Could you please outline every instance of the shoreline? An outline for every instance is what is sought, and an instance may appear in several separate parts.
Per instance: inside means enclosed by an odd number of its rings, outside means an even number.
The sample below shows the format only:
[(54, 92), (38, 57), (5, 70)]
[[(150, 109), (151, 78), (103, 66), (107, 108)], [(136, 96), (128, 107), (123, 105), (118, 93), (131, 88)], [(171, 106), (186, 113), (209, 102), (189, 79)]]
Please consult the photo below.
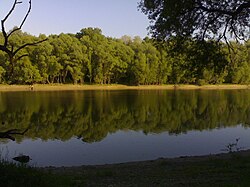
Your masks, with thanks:
[(48, 85), (37, 84), (33, 85), (0, 85), (0, 92), (7, 91), (58, 91), (62, 91), (93, 90), (235, 90), (250, 89), (250, 85), (237, 85), (232, 84), (210, 85), (199, 86), (195, 85), (146, 85), (138, 86), (116, 85), (87, 85), (59, 84), (54, 84)]
[(61, 172), (65, 172), (70, 171), (70, 172), (75, 171), (77, 172), (79, 170), (93, 168), (97, 169), (106, 168), (121, 167), (125, 167), (129, 166), (131, 167), (135, 166), (136, 167), (139, 165), (152, 165), (157, 164), (160, 162), (180, 163), (195, 162), (209, 161), (212, 159), (227, 160), (232, 158), (233, 157), (249, 157), (250, 155), (250, 149), (245, 149), (247, 150), (243, 150), (235, 152), (230, 152), (214, 154), (201, 155), (197, 156), (183, 156), (171, 158), (165, 157), (167, 158), (159, 158), (151, 160), (138, 161), (134, 161), (121, 163), (108, 164), (92, 165), (69, 166), (56, 166), (36, 167), (39, 169), (51, 171)]
[(215, 155), (193, 156), (170, 158), (161, 158), (154, 160), (132, 162), (116, 164), (98, 165), (89, 165), (66, 167), (53, 167), (37, 168), (41, 171), (59, 176), (72, 176), (77, 180), (73, 180), (78, 184), (82, 184), (82, 186), (159, 186), (169, 186), (173, 187), (180, 186), (250, 186), (250, 150), (243, 150), (238, 152), (214, 154)]
[[(202, 186), (206, 187), (213, 186), (229, 187), (230, 186), (250, 186), (250, 150), (243, 150), (241, 151), (228, 153), (224, 153), (212, 155), (180, 157), (176, 158), (161, 158), (154, 160), (116, 164), (90, 166), (68, 167), (49, 167), (45, 168), (33, 167), (28, 167), (25, 165), (18, 165), (2, 161), (0, 165), (1, 176), (0, 177), (0, 186), (35, 186), (46, 186), (61, 187), (82, 186), (121, 187), (129, 186), (134, 187), (141, 186), (145, 187), (164, 186), (174, 187), (193, 186)], [(13, 181), (13, 175), (15, 179)]]

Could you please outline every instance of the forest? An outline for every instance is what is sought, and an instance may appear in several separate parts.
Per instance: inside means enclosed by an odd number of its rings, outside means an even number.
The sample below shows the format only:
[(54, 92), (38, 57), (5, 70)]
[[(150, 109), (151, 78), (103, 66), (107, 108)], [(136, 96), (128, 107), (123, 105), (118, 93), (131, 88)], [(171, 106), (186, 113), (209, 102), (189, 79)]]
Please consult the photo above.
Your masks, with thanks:
[[(239, 43), (234, 42), (231, 47), (222, 42), (219, 43), (212, 40), (201, 40), (186, 39), (173, 37), (164, 42), (158, 41), (156, 39), (135, 37), (124, 36), (119, 39), (103, 36), (101, 29), (95, 28), (85, 28), (75, 34), (64, 34), (45, 36), (47, 35), (34, 36), (19, 30), (13, 33), (8, 42), (8, 47), (13, 51), (19, 47), (28, 43), (33, 43), (43, 40), (45, 41), (33, 46), (27, 46), (17, 53), (14, 60), (10, 62), (6, 53), (0, 50), (0, 84), (50, 84), (54, 83), (67, 84), (111, 84), (144, 85), (179, 84), (194, 84), (198, 85), (227, 83), (238, 84), (250, 84), (250, 41)], [(0, 38), (0, 43), (5, 42), (2, 32)], [(181, 45), (179, 45), (181, 39)]]

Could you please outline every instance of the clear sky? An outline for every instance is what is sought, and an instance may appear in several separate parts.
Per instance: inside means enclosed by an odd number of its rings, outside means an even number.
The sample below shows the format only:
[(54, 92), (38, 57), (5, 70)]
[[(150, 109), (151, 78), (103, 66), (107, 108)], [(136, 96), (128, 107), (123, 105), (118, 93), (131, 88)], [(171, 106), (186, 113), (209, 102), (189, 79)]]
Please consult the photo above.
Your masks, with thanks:
[[(137, 5), (140, 0), (32, 0), (32, 10), (22, 30), (33, 35), (39, 35), (40, 33), (48, 35), (50, 34), (69, 33), (75, 33), (86, 27), (97, 27), (102, 29), (104, 35), (118, 38), (124, 35), (146, 37), (148, 32), (147, 29), (149, 22), (147, 18), (144, 14), (137, 10)], [(7, 29), (11, 29), (20, 22), (28, 7), (28, 0), (19, 0), (24, 2), (18, 5), (13, 15), (8, 20)], [(1, 20), (11, 7), (13, 0), (1, 0), (0, 5), (0, 16)]]

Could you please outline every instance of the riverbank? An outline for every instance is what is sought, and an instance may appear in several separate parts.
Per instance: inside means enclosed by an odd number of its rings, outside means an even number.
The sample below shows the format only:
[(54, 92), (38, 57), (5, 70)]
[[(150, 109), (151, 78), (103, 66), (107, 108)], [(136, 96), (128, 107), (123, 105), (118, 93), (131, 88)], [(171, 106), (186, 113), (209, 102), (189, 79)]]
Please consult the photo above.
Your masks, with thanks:
[(107, 165), (93, 166), (65, 167), (32, 168), (21, 165), (15, 165), (11, 163), (0, 162), (0, 185), (3, 186), (35, 186), (33, 185), (46, 187), (67, 186), (98, 186), (102, 187), (109, 186), (115, 187), (138, 186), (146, 187), (149, 186), (168, 186), (172, 187), (185, 186), (214, 186), (212, 187), (221, 186), (229, 187), (232, 186), (250, 186), (250, 150), (214, 155), (197, 156), (174, 158), (160, 158), (156, 160)]
[(186, 157), (174, 158), (170, 159), (166, 158), (161, 158), (156, 160), (118, 164), (95, 166), (67, 167), (54, 168), (52, 167), (42, 169), (48, 171), (54, 174), (74, 176), (76, 182), (85, 186), (161, 186), (238, 186), (250, 186), (250, 150), (246, 151), (242, 151), (235, 153), (230, 153), (213, 155)]
[(185, 90), (193, 90), (202, 89), (206, 90), (233, 89), (250, 89), (250, 85), (234, 85), (230, 84), (214, 85), (206, 85), (202, 86), (192, 85), (160, 85), (138, 86), (116, 85), (86, 85), (58, 84), (53, 84), (49, 85), (45, 84), (44, 85), (40, 84), (37, 84), (33, 85), (0, 85), (0, 91), (60, 91), (81, 90), (172, 90), (176, 89)]

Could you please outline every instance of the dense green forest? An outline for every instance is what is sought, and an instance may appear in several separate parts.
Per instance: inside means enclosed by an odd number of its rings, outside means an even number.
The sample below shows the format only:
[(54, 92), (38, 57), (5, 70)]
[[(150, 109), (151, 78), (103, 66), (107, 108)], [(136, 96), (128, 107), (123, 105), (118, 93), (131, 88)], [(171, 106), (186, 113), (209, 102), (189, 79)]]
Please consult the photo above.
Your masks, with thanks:
[[(229, 52), (229, 48), (226, 44), (209, 41), (196, 41), (189, 39), (183, 40), (181, 46), (178, 45), (177, 39), (173, 38), (163, 43), (147, 37), (145, 38), (124, 36), (119, 39), (107, 37), (103, 35), (101, 30), (97, 28), (86, 28), (75, 34), (68, 34), (52, 35), (48, 36), (42, 35), (38, 37), (19, 31), (15, 32), (9, 39), (8, 47), (13, 50), (27, 43), (32, 43), (47, 38), (49, 39), (35, 46), (28, 46), (24, 48), (16, 55), (14, 60), (10, 63), (6, 53), (0, 51), (0, 83), (5, 84), (27, 84), (40, 83), (44, 84), (57, 83), (67, 83), (109, 84), (114, 83), (134, 85), (179, 84), (196, 84), (200, 85), (207, 84), (230, 83), (239, 84), (250, 84), (250, 41), (240, 44), (233, 43), (233, 51)], [(0, 43), (5, 39), (0, 34)]]
[(24, 136), (17, 135), (15, 139), (19, 142), (26, 138), (47, 140), (52, 139), (67, 140), (73, 137), (77, 137), (86, 142), (92, 142), (99, 141), (106, 137), (109, 133), (114, 133), (120, 130), (127, 131), (127, 130), (142, 131), (146, 134), (167, 132), (171, 134), (176, 134), (185, 133), (192, 130), (196, 130), (200, 131), (228, 127), (233, 127), (240, 124), (245, 127), (249, 127), (250, 123), (250, 96), (247, 90), (192, 91), (169, 91), (163, 90), (147, 91), (87, 91), (83, 92), (79, 91), (67, 92), (28, 92), (0, 93), (0, 132), (5, 132), (12, 129), (16, 129), (22, 132), (28, 129)]

